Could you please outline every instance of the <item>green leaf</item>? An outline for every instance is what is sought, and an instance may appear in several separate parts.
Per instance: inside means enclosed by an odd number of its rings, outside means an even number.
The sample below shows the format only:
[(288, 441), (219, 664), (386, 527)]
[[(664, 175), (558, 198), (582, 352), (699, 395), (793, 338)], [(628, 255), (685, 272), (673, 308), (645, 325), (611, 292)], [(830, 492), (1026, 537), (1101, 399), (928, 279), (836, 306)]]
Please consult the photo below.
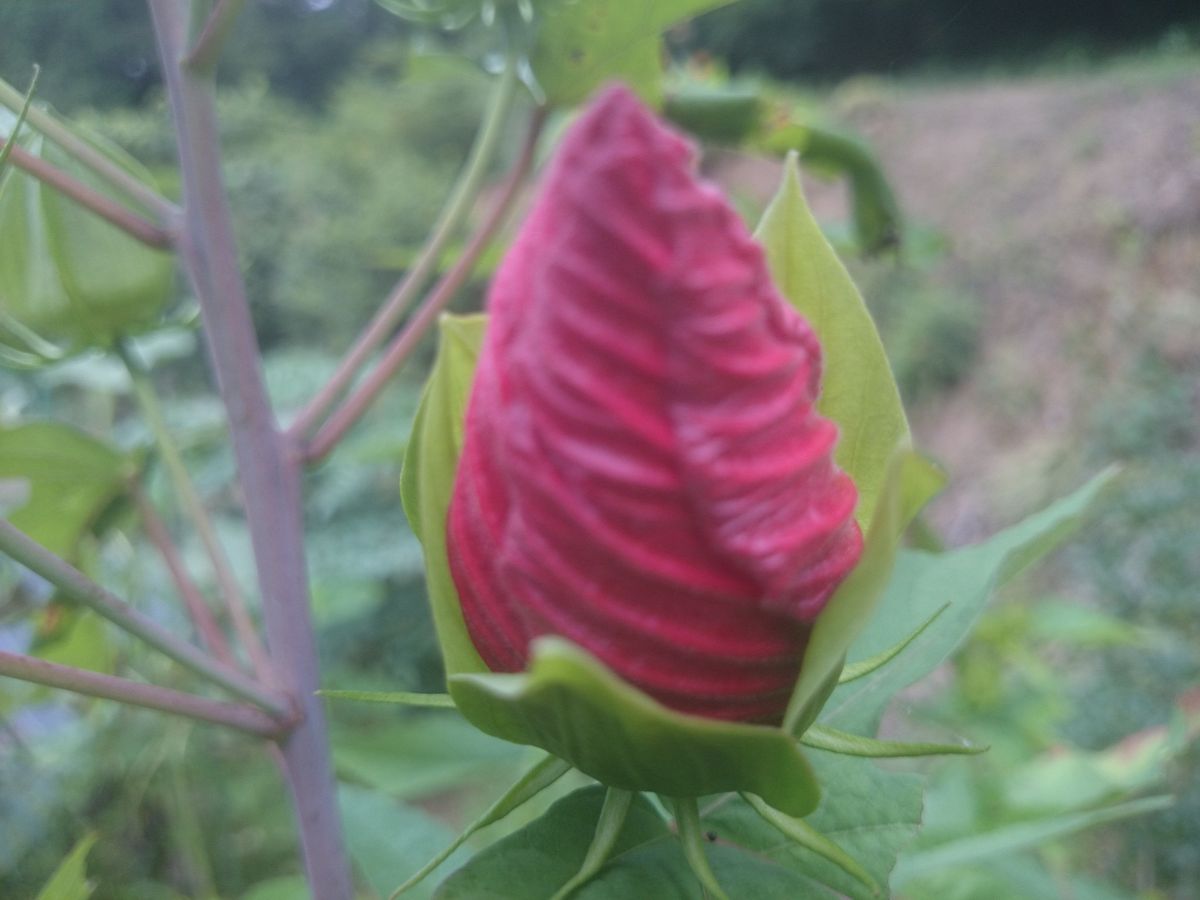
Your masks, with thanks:
[(813, 725), (802, 736), (801, 741), (807, 746), (843, 755), (871, 758), (889, 758), (943, 755), (971, 755), (985, 752), (988, 748), (965, 744), (944, 744), (921, 742), (917, 743), (883, 740), (856, 735), (819, 725)]
[(501, 820), (539, 794), (568, 772), (571, 767), (566, 763), (552, 756), (547, 755), (528, 771), (481, 815), (448, 844), (391, 893), (392, 897), (406, 893), (449, 859), (470, 838), (480, 830)]
[[(394, 885), (408, 877), (453, 836), (447, 827), (422, 811), (395, 801), (375, 791), (345, 784), (338, 786), (338, 801), (351, 856), (371, 887), (381, 896), (387, 896)], [(408, 895), (414, 898), (430, 896), (431, 891), (421, 890)]]
[(1114, 474), (1111, 470), (1099, 475), (1083, 488), (1014, 526), (977, 545), (941, 554), (902, 550), (898, 557), (895, 571), (880, 605), (854, 647), (853, 657), (868, 658), (893, 645), (897, 634), (902, 634), (949, 602), (950, 606), (907, 649), (867, 677), (838, 686), (823, 708), (821, 723), (859, 733), (874, 734), (883, 711), (893, 695), (935, 669), (968, 634), (995, 588), (1064, 541), (1083, 521)]
[(454, 477), (462, 447), (464, 422), (476, 362), (487, 320), (483, 315), (463, 317), (444, 315), (440, 321), (440, 342), (437, 357), (420, 402), (402, 469), (401, 490), (403, 505), (413, 530), (424, 548), (428, 589), (437, 633), (444, 657), (447, 674), (488, 671), (468, 635), (461, 612), (460, 601), (450, 573), (446, 552), (446, 518), (453, 489)]
[(820, 793), (804, 755), (786, 733), (778, 728), (716, 721), (672, 712), (617, 677), (583, 650), (560, 638), (544, 637), (534, 642), (529, 672), (518, 674), (463, 674), (451, 677), (448, 688), (465, 717), (485, 732), (514, 742), (534, 744), (565, 760), (603, 784), (627, 790), (644, 790), (677, 797), (697, 796), (735, 790), (757, 794), (779, 810), (802, 817), (815, 807)]
[(847, 651), (870, 619), (891, 574), (901, 534), (910, 519), (941, 483), (940, 475), (924, 458), (902, 448), (893, 457), (873, 521), (866, 535), (864, 552), (851, 574), (839, 587), (817, 620), (807, 645), (798, 680), (784, 718), (784, 730), (800, 734), (813, 720), (825, 702), (840, 673)]
[(86, 859), (97, 839), (96, 835), (87, 835), (78, 841), (66, 858), (62, 861), (50, 879), (38, 894), (36, 900), (85, 900), (93, 894), (94, 886), (87, 880), (86, 867)]
[(16, 526), (57, 555), (72, 559), (76, 554), (79, 540), (112, 502), (123, 493), (125, 483), (133, 474), (133, 463), (114, 449), (76, 429), (55, 423), (31, 423), (10, 428), (0, 427), (0, 480), (22, 482), (27, 488), (25, 503), (10, 509), (8, 519)]
[(1043, 847), (1048, 842), (1103, 824), (1168, 808), (1175, 802), (1168, 796), (1156, 796), (1131, 801), (1084, 812), (1050, 817), (1006, 826), (987, 832), (956, 839), (931, 848), (926, 848), (906, 855), (896, 868), (895, 881), (898, 886), (914, 878), (943, 869), (972, 864), (1000, 855)]
[[(922, 781), (916, 774), (883, 770), (871, 761), (814, 751), (809, 755), (824, 790), (819, 808), (802, 823), (840, 850), (843, 855), (858, 864), (863, 871), (856, 874), (847, 869), (844, 859), (831, 859), (827, 848), (817, 849), (805, 840), (781, 840), (778, 825), (769, 821), (741, 798), (721, 805), (705, 818), (705, 826), (718, 837), (718, 846), (727, 843), (783, 867), (810, 883), (809, 890), (792, 896), (843, 896), (865, 900), (877, 895), (860, 877), (865, 873), (875, 884), (886, 885), (899, 852), (915, 838), (922, 811)], [(730, 889), (731, 885), (718, 869), (718, 875)], [(750, 892), (733, 896), (756, 896)]]
[(498, 778), (507, 779), (523, 757), (521, 749), (482, 734), (457, 715), (429, 713), (408, 716), (399, 721), (377, 724), (370, 729), (335, 729), (333, 736), (333, 754), (336, 768), (343, 778), (356, 781), (398, 798), (420, 797), (465, 784), (486, 782)]
[[(22, 336), (26, 330), (47, 340), (64, 342), (70, 351), (109, 346), (118, 335), (144, 329), (157, 323), (171, 294), (173, 271), (172, 254), (148, 247), (55, 190), (12, 168), (0, 174), (0, 231), (6, 238), (0, 245), (0, 312), (11, 327), (0, 327), (0, 336), (19, 353), (37, 353)], [(81, 183), (122, 203), (104, 180), (39, 133), (16, 139), (27, 152), (46, 161)], [(153, 184), (148, 171), (119, 148), (96, 135), (79, 133), (79, 137), (139, 181)], [(0, 136), (11, 134), (16, 118), (0, 109)]]
[(317, 692), (321, 696), (335, 700), (348, 700), (364, 702), (432, 708), (455, 708), (455, 704), (448, 694), (419, 693), (409, 692), (380, 692), (349, 690), (322, 690)]
[[(551, 897), (579, 871), (591, 845), (605, 796), (604, 787), (594, 786), (581, 789), (556, 802), (543, 816), (476, 855), (467, 865), (450, 876), (434, 895), (439, 900), (527, 900), (534, 897)], [(638, 846), (671, 838), (667, 827), (643, 796), (634, 798), (612, 847), (612, 856), (619, 856)], [(594, 881), (575, 894), (575, 898), (593, 897)], [(656, 893), (647, 893), (642, 896), (661, 896)]]
[(570, 106), (580, 102), (609, 79), (625, 81), (648, 102), (657, 105), (660, 98), (662, 65), (659, 34), (672, 24), (728, 3), (733, 0), (656, 0), (646, 3), (634, 3), (627, 0), (590, 0), (583, 2), (552, 4), (545, 9), (530, 60), (534, 74), (550, 104)]
[(875, 325), (852, 280), (818, 226), (804, 198), (795, 154), (789, 154), (781, 187), (765, 213), (755, 235), (763, 245), (774, 280), (781, 292), (807, 319), (822, 344), (824, 360), (819, 411), (840, 426), (840, 440), (835, 453), (836, 463), (852, 477), (860, 494), (855, 517), (864, 529), (874, 521), (875, 508), (884, 490), (890, 460), (896, 448), (909, 440), (909, 430), (899, 393)]

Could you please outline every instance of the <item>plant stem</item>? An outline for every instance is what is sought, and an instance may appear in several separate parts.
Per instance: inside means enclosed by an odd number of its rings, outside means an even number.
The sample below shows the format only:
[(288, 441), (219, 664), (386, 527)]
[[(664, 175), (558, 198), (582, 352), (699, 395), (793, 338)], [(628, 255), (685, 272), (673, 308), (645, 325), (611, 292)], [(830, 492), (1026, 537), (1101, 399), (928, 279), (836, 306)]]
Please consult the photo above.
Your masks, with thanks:
[[(106, 182), (150, 213), (162, 224), (172, 222), (179, 212), (175, 205), (148, 186), (132, 176), (87, 142), (74, 134), (53, 116), (36, 106), (30, 107), (27, 118), (29, 125), (61, 147), (67, 153), (103, 178)], [(24, 95), (0, 78), (0, 104), (15, 112), (20, 109), (24, 101)]]
[(134, 392), (144, 419), (153, 436), (178, 498), (201, 540), (212, 566), (219, 590), (228, 610), (240, 643), (248, 655), (259, 679), (267, 683), (274, 681), (268, 656), (249, 612), (247, 603), (224, 549), (217, 535), (211, 516), (197, 490), (184, 461), (179, 447), (166, 422), (158, 395), (148, 371), (127, 340), (117, 340), (115, 349), (129, 373)]
[(35, 178), (65, 195), (78, 204), (146, 245), (162, 249), (170, 247), (172, 243), (170, 233), (129, 210), (109, 197), (91, 188), (42, 159), (7, 141), (0, 140), (0, 147), (10, 152), (9, 161)]
[(303, 719), (279, 746), (285, 775), (292, 795), (310, 891), (321, 900), (352, 900), (353, 890), (349, 863), (341, 831), (324, 712), (317, 694), (319, 678), (304, 555), (300, 490), (301, 463), (277, 428), (262, 377), (259, 349), (244, 289), (222, 175), (212, 78), (182, 67), (185, 7), (177, 0), (148, 0), (176, 131), (185, 204), (181, 257), (200, 302), (214, 372), (227, 413), (257, 570), (269, 647), (279, 676), (303, 711)]
[(675, 811), (677, 830), (687, 862), (708, 895), (715, 900), (730, 900), (715, 877), (707, 858), (704, 846), (706, 842), (702, 831), (696, 797), (689, 798), (672, 798), (672, 804)]
[(304, 456), (308, 462), (318, 461), (328, 455), (345, 434), (366, 411), (399, 368), (408, 358), (443, 310), (470, 275), (477, 261), (501, 227), (525, 177), (532, 165), (537, 139), (544, 121), (545, 109), (538, 109), (533, 114), (520, 155), (488, 216), (473, 236), (452, 268), (427, 296), (405, 327), (388, 346), (380, 362), (319, 430), (305, 449)]
[(219, 659), (228, 664), (234, 664), (234, 656), (224, 634), (199, 589), (192, 580), (171, 538), (169, 530), (139, 484), (135, 482), (131, 485), (131, 493), (148, 539), (158, 550), (177, 589), (203, 645)]
[(224, 726), (259, 737), (277, 737), (288, 729), (288, 722), (269, 715), (255, 707), (219, 701), (119, 677), (57, 664), (20, 654), (0, 651), (0, 675), (94, 697), (103, 698)]
[(184, 65), (200, 74), (208, 74), (214, 71), (224, 44), (233, 25), (245, 4), (245, 0), (218, 0), (204, 25), (192, 50), (184, 60)]
[(287, 701), (239, 671), (221, 663), (195, 646), (180, 639), (93, 581), (66, 562), (30, 538), (6, 520), (0, 518), (0, 551), (56, 586), (67, 598), (90, 608), (122, 629), (136, 636), (196, 674), (240, 697), (250, 701), (278, 716), (288, 716), (292, 713)]
[(447, 244), (466, 218), (500, 142), (519, 83), (518, 72), (519, 60), (515, 49), (510, 48), (506, 63), (463, 170), (425, 245), (414, 264), (396, 286), (334, 372), (330, 379), (299, 413), (289, 428), (289, 435), (300, 441), (319, 425), (330, 409), (347, 389), (368, 358), (388, 337), (412, 300), (433, 274)]
[(553, 896), (552, 900), (565, 900), (594, 877), (606, 863), (619, 837), (632, 802), (636, 793), (608, 787), (592, 841), (579, 871)]

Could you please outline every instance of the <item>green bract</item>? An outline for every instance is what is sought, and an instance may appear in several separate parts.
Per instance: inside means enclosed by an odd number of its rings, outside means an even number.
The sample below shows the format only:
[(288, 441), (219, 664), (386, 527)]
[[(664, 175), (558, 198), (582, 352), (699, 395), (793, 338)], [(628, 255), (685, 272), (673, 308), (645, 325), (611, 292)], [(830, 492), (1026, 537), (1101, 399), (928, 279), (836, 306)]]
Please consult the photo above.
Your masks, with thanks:
[[(0, 175), (0, 258), (0, 348), (12, 362), (34, 365), (42, 358), (110, 345), (116, 336), (143, 330), (157, 323), (170, 296), (174, 260), (168, 252), (151, 249), (63, 195), (9, 164)], [(107, 193), (107, 184), (48, 139), (25, 128), (17, 138), (17, 145), (92, 189)], [(149, 173), (119, 148), (92, 135), (86, 135), (87, 142), (135, 178), (149, 184)], [(0, 136), (7, 137), (17, 120), (12, 114), (0, 109)]]

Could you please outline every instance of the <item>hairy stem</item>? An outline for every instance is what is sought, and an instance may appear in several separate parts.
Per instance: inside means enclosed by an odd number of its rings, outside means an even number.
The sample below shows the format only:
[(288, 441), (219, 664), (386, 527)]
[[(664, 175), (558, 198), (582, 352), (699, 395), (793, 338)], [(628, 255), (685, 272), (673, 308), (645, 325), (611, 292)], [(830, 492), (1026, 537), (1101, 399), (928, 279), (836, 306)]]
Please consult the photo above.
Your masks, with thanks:
[(111, 700), (227, 727), (259, 737), (277, 737), (287, 729), (289, 721), (271, 716), (256, 707), (219, 701), (119, 677), (57, 664), (20, 654), (0, 651), (0, 675), (98, 698)]
[(126, 208), (109, 197), (80, 182), (68, 174), (13, 143), (0, 139), (0, 147), (9, 152), (9, 161), (38, 180), (60, 192), (78, 204), (146, 245), (162, 249), (170, 247), (172, 243), (170, 233)]
[(137, 637), (196, 674), (240, 697), (256, 704), (278, 716), (291, 715), (288, 702), (239, 671), (220, 662), (195, 646), (180, 639), (90, 579), (65, 561), (30, 538), (6, 520), (0, 518), (0, 551), (48, 581), (60, 590), (66, 598), (88, 607), (119, 627)]
[(188, 517), (201, 540), (211, 564), (218, 587), (241, 645), (246, 652), (259, 679), (269, 683), (273, 680), (269, 659), (249, 612), (248, 605), (223, 547), (217, 535), (211, 516), (197, 490), (184, 461), (179, 447), (167, 425), (157, 393), (150, 375), (132, 347), (126, 340), (117, 341), (115, 349), (129, 373), (136, 398), (144, 419), (152, 434), (175, 491)]
[(301, 439), (318, 426), (372, 354), (388, 337), (417, 293), (423, 288), (433, 273), (446, 246), (465, 219), (479, 190), (502, 137), (519, 83), (518, 74), (518, 57), (511, 51), (462, 173), (417, 260), (400, 281), (334, 372), (329, 381), (298, 414), (289, 429), (291, 436)]
[(302, 710), (303, 719), (279, 746), (286, 780), (292, 795), (310, 891), (322, 900), (352, 900), (353, 886), (339, 818), (324, 712), (317, 694), (319, 678), (304, 554), (300, 489), (301, 464), (276, 425), (261, 372), (259, 349), (244, 288), (222, 176), (212, 77), (182, 67), (186, 7), (178, 0), (148, 0), (176, 131), (185, 204), (181, 245), (183, 262), (200, 302), (212, 365), (226, 410), (256, 563), (269, 648), (280, 679)]
[(169, 530), (140, 485), (134, 483), (131, 487), (131, 493), (146, 535), (159, 552), (178, 591), (198, 636), (205, 647), (219, 659), (233, 665), (234, 656), (222, 630), (199, 589), (192, 580), (172, 539)]
[(366, 411), (399, 368), (407, 359), (472, 272), (476, 263), (502, 225), (525, 177), (532, 165), (537, 139), (544, 121), (545, 110), (539, 109), (533, 115), (520, 155), (488, 216), (471, 239), (454, 265), (429, 294), (404, 328), (388, 346), (380, 362), (319, 430), (305, 450), (305, 459), (314, 462), (324, 458)]
[[(30, 107), (27, 117), (28, 124), (105, 180), (111, 186), (149, 212), (161, 223), (173, 222), (178, 212), (174, 204), (128, 173), (91, 145), (74, 134), (53, 116), (35, 105)], [(0, 104), (14, 111), (21, 109), (25, 96), (0, 78)]]

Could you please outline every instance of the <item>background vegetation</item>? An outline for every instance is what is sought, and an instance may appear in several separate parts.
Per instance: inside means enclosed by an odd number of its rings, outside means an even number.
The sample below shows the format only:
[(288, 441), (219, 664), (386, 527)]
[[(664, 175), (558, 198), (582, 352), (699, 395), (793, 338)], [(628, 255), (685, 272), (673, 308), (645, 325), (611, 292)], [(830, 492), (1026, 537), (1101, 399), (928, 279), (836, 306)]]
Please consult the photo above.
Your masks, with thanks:
[[(940, 763), (921, 847), (972, 834), (1002, 841), (985, 854), (969, 846), (935, 872), (911, 867), (899, 890), (910, 897), (1190, 897), (1200, 882), (1200, 650), (1195, 594), (1200, 574), (1200, 150), (1200, 33), (1194, 5), (1170, 0), (1082, 5), (983, 3), (743, 0), (672, 37), (678, 60), (720, 82), (725, 69), (795, 80), (774, 88), (861, 132), (882, 158), (909, 221), (898, 252), (852, 264), (880, 320), (921, 443), (947, 464), (955, 482), (930, 515), (940, 541), (967, 543), (1117, 459), (1128, 468), (1104, 516), (1048, 572), (1010, 592), (936, 685), (910, 697), (894, 727), (991, 743), (987, 757)], [(488, 82), (481, 68), (443, 55), (447, 40), (482, 61), (478, 34), (442, 37), (401, 22), (366, 0), (251, 2), (222, 71), (226, 169), (271, 387), (280, 409), (293, 408), (320, 384), (353, 333), (412, 257), (464, 158)], [(0, 896), (31, 897), (81, 834), (100, 834), (89, 864), (99, 897), (294, 896), (296, 861), (287, 808), (266, 757), (248, 756), (244, 742), (113, 705), (83, 702), (4, 682), (0, 689)], [(418, 365), (397, 380), (381, 405), (338, 451), (338, 467), (314, 472), (306, 511), (325, 680), (332, 687), (437, 691), (441, 673), (425, 609), (418, 550), (396, 501), (397, 472), (422, 375)], [(512, 773), (523, 755), (451, 719), (334, 706), (336, 755), (353, 852), (386, 896), (408, 856), (424, 857)], [(34, 59), (45, 67), (39, 95), (129, 150), (171, 186), (174, 160), (145, 11), (141, 0), (15, 0), (0, 8), (0, 76), (23, 86)], [(142, 346), (171, 395), (170, 416), (230, 548), (245, 548), (219, 406), (212, 399), (195, 333), (184, 326)], [(0, 566), (0, 644), (93, 669), (153, 672), (156, 660), (5, 563)], [(49, 413), (143, 447), (124, 374), (100, 359), (81, 359), (34, 375), (0, 374), (0, 425)], [(176, 615), (158, 558), (133, 539), (129, 511), (114, 510), (82, 548), (109, 583), (168, 621)], [(1094, 830), (1066, 824), (1042, 839), (1019, 841), (1021, 824), (1164, 784), (1178, 796), (1175, 808)], [(705, 162), (755, 217), (774, 165), (717, 151)], [(841, 186), (813, 184), (814, 199), (835, 238), (848, 233)], [(389, 840), (419, 824), (428, 848)], [(192, 571), (207, 573), (200, 547), (187, 547)], [(478, 304), (483, 286), (474, 284), (459, 303)], [(234, 552), (239, 573), (250, 586), (249, 560)]]

